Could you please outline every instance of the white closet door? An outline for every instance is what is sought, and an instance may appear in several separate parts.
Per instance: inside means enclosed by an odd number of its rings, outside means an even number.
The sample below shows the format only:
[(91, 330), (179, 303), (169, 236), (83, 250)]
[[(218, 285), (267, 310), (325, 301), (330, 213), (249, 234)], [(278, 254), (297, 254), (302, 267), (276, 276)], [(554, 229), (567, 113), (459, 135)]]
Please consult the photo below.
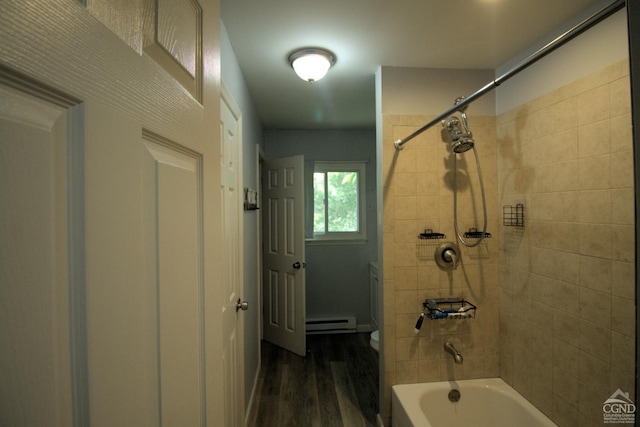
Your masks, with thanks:
[(101, 1), (51, 0), (34, 6), (29, 2), (8, 0), (0, 3), (0, 181), (0, 348), (0, 372), (7, 372), (7, 381), (0, 381), (0, 425), (23, 426), (39, 425), (146, 426), (213, 426), (224, 416), (221, 335), (222, 284), (216, 279), (221, 243), (219, 179), (219, 75), (217, 53), (219, 13), (216, 0)]

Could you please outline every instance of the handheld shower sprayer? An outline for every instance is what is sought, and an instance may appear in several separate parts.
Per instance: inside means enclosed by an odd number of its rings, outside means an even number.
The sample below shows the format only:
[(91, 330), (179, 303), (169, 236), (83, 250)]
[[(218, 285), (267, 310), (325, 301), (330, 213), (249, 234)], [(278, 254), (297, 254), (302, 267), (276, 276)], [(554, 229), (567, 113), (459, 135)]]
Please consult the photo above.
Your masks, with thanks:
[[(474, 147), (474, 142), (466, 112), (468, 105), (463, 103), (466, 98), (462, 96), (455, 99), (454, 103), (454, 107), (462, 104), (457, 110), (460, 116), (460, 120), (454, 115), (442, 121), (442, 125), (448, 132), (450, 137), (444, 141), (451, 142), (451, 150), (454, 155), (453, 159), (454, 171), (454, 227), (459, 241), (464, 245), (468, 247), (474, 247), (479, 245), (483, 240), (485, 235), (487, 224), (487, 215), (486, 202), (483, 182), (478, 155)], [(457, 187), (456, 154), (463, 153), (473, 148), (475, 157), (482, 198), (483, 214), (484, 218), (481, 238), (474, 243), (464, 240), (458, 229), (457, 216)], [(456, 262), (457, 258), (448, 253), (445, 261)], [(462, 129), (458, 126), (462, 123)], [(443, 128), (443, 135), (446, 133)]]
[[(451, 148), (453, 152), (457, 154), (465, 152), (474, 147), (474, 142), (472, 134), (470, 130), (468, 119), (466, 114), (467, 104), (459, 109), (460, 119), (455, 116), (452, 116), (442, 121), (442, 126), (446, 128), (449, 132), (451, 137)], [(455, 100), (454, 105), (458, 105), (465, 97), (460, 97)], [(464, 130), (459, 127), (460, 121)]]

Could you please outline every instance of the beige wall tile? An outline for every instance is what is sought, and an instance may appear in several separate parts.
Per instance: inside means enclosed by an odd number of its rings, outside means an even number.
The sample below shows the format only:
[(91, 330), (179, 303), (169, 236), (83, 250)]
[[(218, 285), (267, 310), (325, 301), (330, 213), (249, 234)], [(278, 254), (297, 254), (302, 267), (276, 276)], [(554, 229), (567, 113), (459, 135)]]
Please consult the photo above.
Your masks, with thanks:
[(581, 158), (579, 162), (579, 177), (580, 189), (585, 190), (607, 189), (611, 187), (612, 180), (611, 155), (601, 155), (584, 158)]
[(635, 363), (635, 337), (634, 337), (613, 332), (611, 338), (611, 360), (615, 362), (613, 365), (613, 369), (624, 372), (628, 375), (634, 373)]
[(632, 122), (630, 112), (619, 116), (612, 117), (610, 121), (611, 143), (611, 149), (612, 153), (630, 150), (633, 145), (632, 138), (632, 128), (631, 124)]
[(413, 290), (401, 290), (395, 292), (395, 309), (396, 315), (401, 314), (414, 314), (417, 320), (417, 314), (421, 313), (418, 304), (418, 298), (417, 291)]
[(610, 84), (610, 104), (611, 112), (610, 110), (611, 117), (627, 114), (631, 112), (631, 99), (630, 82), (628, 76), (615, 81)]
[(555, 191), (574, 191), (579, 189), (579, 162), (576, 160), (571, 160), (568, 161), (551, 164), (552, 172), (553, 185), (552, 190)]
[(612, 259), (622, 261), (633, 262), (635, 257), (635, 241), (634, 226), (617, 225), (613, 225), (612, 230), (611, 244), (612, 248)]
[(397, 267), (395, 270), (395, 291), (404, 290), (406, 291), (411, 290), (417, 290), (417, 267)]
[(610, 362), (611, 334), (611, 329), (601, 327), (587, 320), (581, 320), (579, 330), (580, 328), (579, 349), (606, 362)]
[[(603, 425), (601, 420), (603, 415), (602, 407), (603, 401), (602, 394), (587, 387), (581, 387), (579, 393), (579, 403), (578, 407), (579, 413), (579, 419), (582, 424), (579, 425), (587, 427), (591, 425)], [(587, 420), (597, 420), (600, 422), (595, 422), (592, 424)], [(608, 388), (606, 386), (600, 389), (602, 390)], [(615, 391), (617, 389), (613, 389), (611, 392)]]
[(394, 202), (394, 211), (393, 220), (398, 220), (417, 219), (417, 198), (414, 196), (398, 196), (393, 198)]
[(578, 142), (579, 140), (578, 150), (580, 158), (611, 153), (610, 126), (609, 120), (603, 120), (598, 122), (586, 124), (582, 126), (578, 129)]
[(612, 306), (616, 308), (612, 312), (612, 331), (629, 337), (635, 337), (635, 314), (636, 316), (635, 304), (630, 300), (614, 296), (612, 299)]
[(578, 128), (571, 128), (563, 131), (551, 134), (550, 139), (551, 145), (554, 151), (550, 153), (546, 153), (550, 159), (555, 162), (564, 162), (578, 159), (579, 155), (579, 147)]
[(416, 196), (417, 180), (416, 182), (417, 175), (414, 173), (398, 172), (394, 174), (394, 186), (395, 196)]
[(575, 97), (563, 100), (551, 106), (549, 112), (549, 116), (552, 127), (552, 133), (556, 133), (571, 129), (576, 129), (578, 122), (577, 100)]
[(560, 312), (567, 315), (576, 316), (580, 316), (580, 303), (579, 294), (580, 290), (579, 286), (571, 283), (555, 280), (553, 282), (555, 286), (554, 304), (554, 308)]
[(579, 377), (579, 366), (576, 362), (579, 358), (581, 353), (578, 348), (560, 339), (554, 339), (553, 362), (554, 369), (558, 369), (562, 371), (567, 375), (577, 378)]
[(579, 235), (580, 247), (580, 254), (597, 257), (598, 256), (607, 258), (611, 258), (612, 252), (612, 228), (610, 225), (588, 224), (580, 224), (580, 231)]
[[(579, 381), (577, 377), (574, 377), (559, 369), (555, 368), (553, 371), (553, 393), (558, 396), (561, 396), (569, 406), (577, 407), (578, 399)], [(578, 361), (574, 361), (575, 364)]]
[(580, 286), (584, 287), (605, 293), (611, 293), (612, 275), (612, 263), (610, 259), (596, 257), (582, 256), (580, 258)]
[(611, 298), (610, 294), (600, 292), (585, 288), (580, 288), (580, 317), (603, 328), (610, 330), (611, 326), (612, 311), (611, 304)]
[[(560, 426), (580, 426), (577, 406), (566, 401), (564, 395), (557, 394), (554, 389), (553, 411), (552, 420)], [(573, 399), (569, 398), (568, 400), (572, 401)], [(579, 391), (577, 388), (576, 393)]]
[(608, 85), (602, 85), (589, 90), (577, 96), (578, 110), (578, 124), (579, 126), (592, 123), (603, 120), (608, 120), (610, 116), (610, 93)]
[(559, 339), (572, 346), (580, 348), (580, 320), (578, 317), (567, 314), (560, 310), (556, 310), (553, 321), (554, 321), (554, 337)]
[(538, 382), (534, 378), (531, 385), (532, 388), (530, 401), (542, 412), (548, 417), (552, 417), (553, 397), (552, 390), (545, 385)]
[(622, 189), (613, 189), (611, 192), (612, 203), (611, 207), (612, 213), (612, 224), (621, 225), (630, 225), (634, 224), (635, 219), (634, 192), (633, 188), (624, 188)]
[(631, 150), (621, 151), (611, 154), (611, 188), (633, 188), (634, 184), (633, 167), (633, 154)]
[(586, 223), (611, 224), (612, 220), (612, 207), (611, 190), (607, 189), (605, 190), (596, 190), (580, 191), (578, 194), (578, 218), (579, 222)]
[(635, 265), (631, 262), (622, 262), (614, 260), (612, 263), (612, 294), (618, 296), (631, 300), (635, 299)]

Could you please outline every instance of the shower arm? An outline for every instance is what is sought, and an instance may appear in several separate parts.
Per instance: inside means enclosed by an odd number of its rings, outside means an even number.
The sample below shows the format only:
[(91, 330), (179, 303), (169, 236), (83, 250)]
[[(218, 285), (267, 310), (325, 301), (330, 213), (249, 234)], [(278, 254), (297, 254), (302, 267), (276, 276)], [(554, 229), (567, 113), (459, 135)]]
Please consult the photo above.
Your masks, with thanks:
[(462, 100), (408, 136), (400, 140), (395, 140), (394, 145), (397, 150), (401, 150), (405, 144), (414, 138), (452, 114), (457, 112), (485, 94), (528, 67), (550, 53), (584, 32), (593, 26), (607, 18), (625, 6), (625, 0), (616, 0), (557, 37), (520, 62), (511, 69), (484, 86), (480, 89)]

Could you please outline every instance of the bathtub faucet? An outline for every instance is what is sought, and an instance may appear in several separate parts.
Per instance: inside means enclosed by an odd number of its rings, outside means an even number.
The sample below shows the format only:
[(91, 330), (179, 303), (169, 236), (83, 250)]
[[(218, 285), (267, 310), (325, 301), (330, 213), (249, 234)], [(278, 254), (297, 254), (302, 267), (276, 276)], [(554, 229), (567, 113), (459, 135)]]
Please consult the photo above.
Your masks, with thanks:
[(458, 352), (451, 342), (447, 342), (444, 344), (444, 348), (446, 352), (450, 353), (453, 357), (456, 364), (461, 364), (463, 363), (463, 359), (462, 355)]

